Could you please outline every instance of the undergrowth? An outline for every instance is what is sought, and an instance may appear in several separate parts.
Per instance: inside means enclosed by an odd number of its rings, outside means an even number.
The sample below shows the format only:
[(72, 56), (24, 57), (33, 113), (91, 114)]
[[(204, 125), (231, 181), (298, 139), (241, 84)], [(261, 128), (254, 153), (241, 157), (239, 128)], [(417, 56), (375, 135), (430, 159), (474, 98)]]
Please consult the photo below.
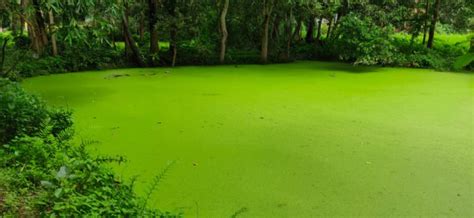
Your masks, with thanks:
[(122, 157), (98, 156), (90, 153), (87, 148), (94, 141), (84, 141), (76, 146), (70, 141), (74, 134), (72, 127), (73, 123), (70, 111), (48, 107), (42, 100), (35, 96), (27, 93), (17, 84), (0, 78), (0, 216), (25, 217), (70, 216), (133, 217), (180, 217), (180, 214), (173, 214), (149, 208), (147, 202), (151, 195), (168, 173), (172, 165), (168, 165), (152, 182), (146, 198), (138, 196), (134, 191), (135, 179), (127, 180), (116, 175), (108, 163), (122, 163), (126, 160)]

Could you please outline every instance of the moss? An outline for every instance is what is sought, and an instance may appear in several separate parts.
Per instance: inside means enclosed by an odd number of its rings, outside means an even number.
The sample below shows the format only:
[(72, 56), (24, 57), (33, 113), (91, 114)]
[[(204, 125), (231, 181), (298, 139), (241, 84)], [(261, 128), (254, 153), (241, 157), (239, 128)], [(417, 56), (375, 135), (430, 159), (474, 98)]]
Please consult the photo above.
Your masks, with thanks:
[[(126, 167), (117, 167), (116, 171), (128, 176), (139, 175), (139, 181), (150, 181), (168, 160), (179, 160), (172, 174), (154, 195), (151, 203), (171, 211), (180, 207), (188, 216), (215, 217), (229, 217), (241, 208), (247, 208), (245, 215), (253, 217), (308, 217), (316, 215), (327, 216), (452, 216), (471, 217), (474, 213), (472, 209), (474, 180), (472, 150), (474, 124), (472, 120), (474, 84), (472, 75), (399, 68), (354, 67), (348, 64), (316, 62), (299, 62), (290, 64), (258, 66), (253, 65), (140, 69), (127, 69), (46, 76), (25, 80), (24, 86), (40, 95), (50, 103), (71, 107), (74, 111), (77, 132), (80, 137), (101, 140), (100, 153), (125, 155), (130, 161)], [(107, 80), (107, 75), (128, 74), (131, 76)], [(138, 183), (139, 192), (146, 190), (146, 183)]]

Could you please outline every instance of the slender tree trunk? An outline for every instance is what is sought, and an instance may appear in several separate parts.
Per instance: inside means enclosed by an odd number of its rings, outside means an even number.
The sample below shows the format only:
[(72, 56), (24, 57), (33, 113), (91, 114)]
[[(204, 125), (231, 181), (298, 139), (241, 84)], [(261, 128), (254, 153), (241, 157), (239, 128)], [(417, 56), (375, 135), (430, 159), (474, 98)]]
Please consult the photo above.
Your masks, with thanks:
[(15, 37), (17, 34), (18, 29), (17, 27), (18, 21), (17, 16), (13, 13), (12, 12), (11, 19), (11, 25), (12, 33)]
[(221, 35), (220, 46), (220, 59), (219, 57), (220, 63), (224, 63), (225, 61), (226, 47), (227, 43), (228, 33), (226, 21), (226, 16), (228, 11), (229, 5), (229, 0), (224, 0), (223, 8), (222, 9), (220, 15), (220, 31)]
[(425, 10), (424, 25), (423, 41), (422, 42), (423, 46), (426, 43), (426, 39), (428, 27), (429, 11), (429, 6), (430, 0), (426, 0)]
[(178, 29), (176, 21), (177, 19), (176, 13), (177, 5), (176, 7), (177, 1), (178, 0), (168, 0), (167, 3), (168, 5), (166, 6), (169, 14), (172, 20), (169, 31), (170, 31), (170, 50), (169, 50), (172, 60), (171, 66), (173, 67), (176, 65), (177, 53), (177, 39)]
[(39, 0), (32, 0), (32, 4), (34, 9), (34, 21), (35, 26), (33, 27), (35, 32), (35, 39), (37, 42), (38, 48), (37, 52), (38, 54), (42, 54), (44, 50), (44, 49), (48, 44), (48, 37), (46, 31), (45, 19), (44, 18), (40, 7), (40, 3)]
[(136, 44), (135, 40), (134, 40), (129, 27), (128, 18), (128, 7), (126, 7), (125, 12), (122, 16), (122, 23), (125, 41), (130, 49), (131, 53), (130, 55), (135, 63), (136, 64), (141, 67), (144, 67), (145, 65), (141, 57), (139, 49)]
[(122, 24), (122, 29), (124, 41), (125, 47), (125, 54), (129, 59), (132, 55), (132, 52), (130, 46), (130, 42), (128, 40), (128, 36), (127, 38), (126, 33), (123, 27), (123, 22)]
[[(36, 34), (32, 25), (27, 23), (27, 29), (26, 27), (27, 33), (27, 34), (31, 42), (31, 47), (34, 51), (38, 52), (40, 49), (38, 43), (39, 42), (35, 39), (38, 38), (34, 35)], [(37, 52), (36, 54), (38, 54)]]
[(298, 20), (297, 23), (297, 25), (293, 33), (293, 34), (292, 38), (296, 41), (302, 40), (301, 39), (301, 34), (300, 36), (302, 24), (303, 22), (300, 20)]
[(0, 75), (1, 77), (4, 73), (3, 72), (3, 68), (5, 60), (6, 52), (6, 48), (8, 43), (8, 39), (4, 39), (2, 46), (0, 64)]
[(275, 41), (278, 40), (279, 34), (279, 29), (281, 21), (281, 17), (280, 16), (276, 16), (273, 23), (271, 34), (271, 39)]
[(274, 2), (273, 0), (263, 0), (263, 12), (262, 14), (264, 19), (263, 20), (263, 29), (261, 43), (261, 59), (262, 63), (267, 63), (268, 61), (268, 57), (269, 37), (269, 29), (272, 11), (273, 10)]
[(292, 40), (294, 39), (294, 36), (292, 32), (292, 24), (293, 14), (293, 10), (291, 9), (289, 13), (290, 14), (286, 16), (285, 28), (287, 39), (286, 53), (285, 55), (287, 60), (291, 59), (290, 58), (290, 53)]
[(438, 20), (439, 13), (441, 1), (440, 0), (436, 0), (435, 2), (434, 9), (434, 13), (432, 18), (431, 25), (429, 33), (429, 37), (428, 39), (427, 46), (428, 48), (432, 48), (433, 46), (434, 37), (435, 33), (436, 24)]
[(261, 60), (263, 63), (267, 63), (268, 61), (268, 53), (269, 35), (269, 28), (270, 18), (270, 14), (265, 14), (267, 15), (264, 15), (264, 25), (262, 37), (261, 54)]
[(176, 64), (177, 52), (177, 28), (175, 24), (174, 23), (171, 27), (170, 34), (170, 50), (172, 57), (172, 61), (171, 65), (173, 68)]
[(55, 25), (53, 12), (50, 9), (49, 14), (49, 31), (51, 36), (52, 54), (53, 56), (57, 56), (58, 54), (57, 44), (56, 39), (56, 34), (55, 34), (53, 29), (54, 25)]
[(315, 17), (313, 16), (311, 16), (309, 21), (308, 23), (306, 37), (306, 41), (307, 43), (311, 43), (314, 42), (314, 33)]
[[(138, 31), (139, 38), (140, 42), (143, 42), (145, 38), (146, 21), (145, 23), (146, 16), (145, 12), (140, 12), (139, 20)], [(146, 1), (147, 0), (140, 0), (138, 1), (141, 6), (142, 9), (145, 9)]]
[(158, 32), (156, 28), (157, 20), (157, 9), (158, 3), (157, 5), (157, 0), (148, 0), (149, 12), (149, 22), (150, 42), (150, 51), (151, 57), (159, 52), (159, 47)]
[(322, 22), (323, 18), (321, 16), (319, 19), (317, 32), (316, 41), (319, 42), (320, 40), (321, 34), (321, 30)]
[(333, 20), (333, 19), (332, 15), (329, 19), (328, 27), (327, 32), (326, 39), (329, 39), (331, 33)]

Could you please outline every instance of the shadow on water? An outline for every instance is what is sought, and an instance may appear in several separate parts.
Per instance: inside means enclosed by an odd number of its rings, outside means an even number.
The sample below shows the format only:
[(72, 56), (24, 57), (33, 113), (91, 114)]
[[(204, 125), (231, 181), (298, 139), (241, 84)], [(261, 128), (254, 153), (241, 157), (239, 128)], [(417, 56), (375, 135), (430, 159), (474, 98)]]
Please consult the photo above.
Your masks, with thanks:
[(314, 66), (319, 70), (328, 71), (340, 71), (344, 72), (357, 74), (366, 73), (370, 73), (379, 72), (380, 68), (384, 68), (383, 67), (377, 66), (358, 66), (346, 63), (335, 62), (331, 63), (326, 62), (322, 62), (318, 64)]
[(33, 93), (39, 96), (47, 102), (56, 106), (68, 107), (73, 106), (88, 104), (93, 104), (98, 102), (106, 96), (114, 92), (113, 90), (103, 87), (91, 87), (85, 88), (73, 87), (68, 88), (50, 88), (44, 89), (40, 91), (36, 90), (32, 90)]

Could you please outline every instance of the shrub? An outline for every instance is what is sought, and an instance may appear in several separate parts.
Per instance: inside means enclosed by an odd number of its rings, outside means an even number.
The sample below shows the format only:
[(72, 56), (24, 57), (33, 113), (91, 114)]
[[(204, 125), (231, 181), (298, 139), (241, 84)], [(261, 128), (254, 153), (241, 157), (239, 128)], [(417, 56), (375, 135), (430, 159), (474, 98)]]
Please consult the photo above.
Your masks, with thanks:
[(474, 53), (469, 53), (467, 54), (462, 56), (456, 59), (455, 64), (454, 62), (453, 68), (456, 70), (461, 70), (465, 68), (467, 69), (470, 68), (471, 70), (474, 65)]
[(338, 52), (339, 50), (339, 58), (343, 60), (355, 62), (357, 64), (372, 65), (377, 64), (392, 64), (393, 47), (390, 41), (390, 36), (392, 32), (389, 27), (383, 28), (377, 25), (368, 17), (359, 17), (356, 15), (351, 13), (348, 15), (343, 17), (341, 20), (340, 26), (337, 30), (336, 34), (337, 38), (334, 42)]
[(8, 80), (0, 79), (0, 145), (8, 142), (17, 136), (24, 135), (29, 135), (33, 136), (38, 134), (42, 129), (44, 123), (48, 122), (48, 111), (44, 104), (37, 97), (28, 94), (17, 84), (9, 82)]
[(133, 190), (134, 181), (125, 181), (116, 175), (107, 163), (121, 163), (125, 160), (120, 157), (107, 157), (90, 155), (86, 147), (89, 143), (83, 142), (78, 147), (70, 143), (72, 121), (70, 112), (63, 110), (49, 108), (38, 98), (28, 94), (15, 83), (0, 79), (0, 206), (0, 214), (7, 216), (34, 217), (59, 216), (130, 217), (144, 216), (159, 217), (177, 217), (181, 216), (149, 209), (145, 206), (147, 200), (137, 196)]

